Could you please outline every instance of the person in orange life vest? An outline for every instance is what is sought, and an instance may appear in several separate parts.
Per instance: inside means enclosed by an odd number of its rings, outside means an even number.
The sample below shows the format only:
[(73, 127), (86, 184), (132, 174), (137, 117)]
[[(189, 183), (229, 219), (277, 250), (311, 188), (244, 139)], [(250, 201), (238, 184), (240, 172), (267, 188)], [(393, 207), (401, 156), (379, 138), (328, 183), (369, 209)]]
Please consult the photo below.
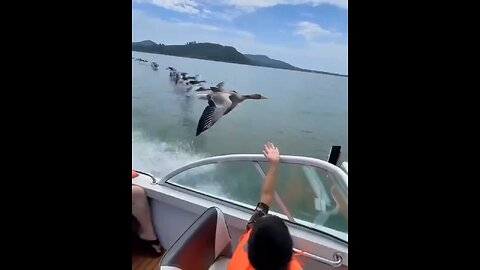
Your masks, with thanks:
[[(144, 190), (141, 186), (132, 185), (132, 216), (133, 232), (138, 239), (139, 240), (149, 246), (151, 246), (154, 252), (159, 254), (164, 251), (155, 233), (152, 222), (150, 212), (150, 208), (148, 203), (148, 199)], [(132, 170), (132, 180), (138, 176), (138, 173)]]
[(271, 143), (266, 143), (263, 153), (270, 163), (269, 170), (265, 178), (264, 184), (261, 193), (260, 201), (255, 210), (246, 227), (247, 232), (240, 237), (239, 243), (235, 250), (229, 265), (228, 270), (288, 270), (292, 269), (297, 270), (302, 270), (300, 262), (293, 258), (293, 241), (286, 225), (281, 218), (268, 214), (270, 206), (273, 201), (280, 158), (279, 149)]

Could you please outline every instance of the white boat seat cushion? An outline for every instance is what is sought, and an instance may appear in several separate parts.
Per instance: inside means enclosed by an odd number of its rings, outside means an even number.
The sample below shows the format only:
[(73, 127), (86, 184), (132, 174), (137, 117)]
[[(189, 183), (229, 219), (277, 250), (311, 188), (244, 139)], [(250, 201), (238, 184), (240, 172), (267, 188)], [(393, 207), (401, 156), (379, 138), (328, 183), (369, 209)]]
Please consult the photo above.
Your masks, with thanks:
[[(230, 258), (232, 255), (232, 250), (231, 237), (226, 224), (224, 216), (220, 209), (213, 207), (206, 210), (177, 240), (165, 253), (160, 262), (160, 270), (176, 269), (187, 270), (208, 270), (220, 256)], [(219, 266), (221, 265), (221, 261), (217, 261)]]

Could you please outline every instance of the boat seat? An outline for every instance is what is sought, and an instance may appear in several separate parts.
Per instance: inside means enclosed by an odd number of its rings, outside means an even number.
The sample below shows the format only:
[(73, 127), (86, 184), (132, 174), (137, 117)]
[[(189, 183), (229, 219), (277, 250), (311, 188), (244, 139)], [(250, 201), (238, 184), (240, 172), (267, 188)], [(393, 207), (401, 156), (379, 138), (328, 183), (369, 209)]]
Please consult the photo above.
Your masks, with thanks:
[(223, 214), (219, 208), (211, 207), (204, 212), (177, 240), (164, 254), (160, 262), (160, 270), (171, 270), (175, 269), (182, 270), (200, 270), (219, 269), (226, 262), (224, 258), (231, 258), (232, 254), (232, 250), (231, 237)]
[(231, 258), (226, 257), (222, 256), (221, 256), (210, 266), (209, 270), (227, 270), (230, 262)]

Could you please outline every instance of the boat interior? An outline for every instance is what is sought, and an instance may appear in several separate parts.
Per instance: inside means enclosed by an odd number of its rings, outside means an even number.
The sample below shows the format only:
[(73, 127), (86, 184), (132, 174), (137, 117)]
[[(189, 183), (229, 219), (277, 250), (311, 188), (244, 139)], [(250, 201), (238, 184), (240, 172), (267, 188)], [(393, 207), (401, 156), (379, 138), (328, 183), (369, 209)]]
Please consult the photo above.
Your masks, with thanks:
[[(184, 269), (189, 270), (226, 269), (240, 237), (245, 231), (247, 222), (250, 218), (256, 205), (254, 200), (240, 197), (240, 188), (235, 184), (243, 181), (256, 182), (252, 179), (254, 174), (260, 181), (249, 188), (253, 189), (261, 185), (268, 165), (263, 155), (227, 155), (203, 159), (183, 166), (159, 179), (148, 173), (137, 171), (140, 175), (133, 180), (133, 184), (143, 187), (149, 199), (154, 227), (162, 245), (166, 250), (163, 254), (155, 256), (141, 250), (134, 244), (132, 256), (132, 269)], [(311, 158), (292, 156), (281, 156), (281, 164), (286, 170), (278, 177), (284, 179), (275, 196), (275, 205), (271, 207), (270, 213), (279, 216), (285, 221), (294, 241), (294, 252), (303, 265), (303, 269), (348, 269), (348, 173), (334, 164), (321, 160)], [(222, 166), (230, 167), (233, 179), (225, 180), (225, 186), (230, 186), (231, 190), (218, 189), (218, 179), (212, 182), (212, 175), (221, 170)], [(235, 172), (231, 166), (242, 164)], [(210, 178), (206, 183), (202, 185), (200, 179)], [(298, 196), (290, 195), (298, 192)], [(241, 175), (246, 175), (244, 180)]]

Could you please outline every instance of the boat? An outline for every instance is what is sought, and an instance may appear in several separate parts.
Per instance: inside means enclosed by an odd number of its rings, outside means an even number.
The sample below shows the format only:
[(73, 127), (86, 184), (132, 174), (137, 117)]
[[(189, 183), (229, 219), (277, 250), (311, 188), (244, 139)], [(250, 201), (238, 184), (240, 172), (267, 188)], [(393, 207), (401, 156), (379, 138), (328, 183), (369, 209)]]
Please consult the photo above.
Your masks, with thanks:
[[(159, 178), (149, 173), (136, 170), (140, 175), (133, 180), (133, 184), (143, 187), (149, 198), (153, 223), (158, 237), (166, 250), (158, 260), (151, 264), (152, 269), (185, 269), (189, 270), (204, 269), (226, 269), (241, 234), (245, 232), (247, 222), (255, 209), (256, 202), (246, 198), (239, 197), (239, 192), (234, 192), (235, 196), (216, 191), (217, 185), (198, 185), (199, 180), (210, 177), (220, 170), (235, 167), (228, 183), (255, 186), (261, 185), (268, 167), (267, 159), (262, 154), (230, 154), (205, 158), (184, 165)], [(302, 263), (305, 270), (322, 269), (348, 269), (348, 225), (348, 210), (345, 217), (345, 209), (339, 209), (339, 205), (348, 206), (348, 167), (344, 161), (341, 166), (337, 166), (338, 156), (331, 151), (327, 161), (309, 157), (285, 155), (280, 156), (280, 169), (275, 200), (269, 213), (281, 217), (286, 223), (294, 241), (294, 253)], [(287, 181), (295, 181), (293, 187), (305, 188), (298, 198), (288, 198), (289, 194), (295, 193)], [(288, 191), (282, 193), (279, 186), (282, 180)], [(294, 205), (308, 205), (307, 210)], [(258, 180), (253, 179), (255, 173)], [(240, 172), (248, 175), (243, 177)]]

